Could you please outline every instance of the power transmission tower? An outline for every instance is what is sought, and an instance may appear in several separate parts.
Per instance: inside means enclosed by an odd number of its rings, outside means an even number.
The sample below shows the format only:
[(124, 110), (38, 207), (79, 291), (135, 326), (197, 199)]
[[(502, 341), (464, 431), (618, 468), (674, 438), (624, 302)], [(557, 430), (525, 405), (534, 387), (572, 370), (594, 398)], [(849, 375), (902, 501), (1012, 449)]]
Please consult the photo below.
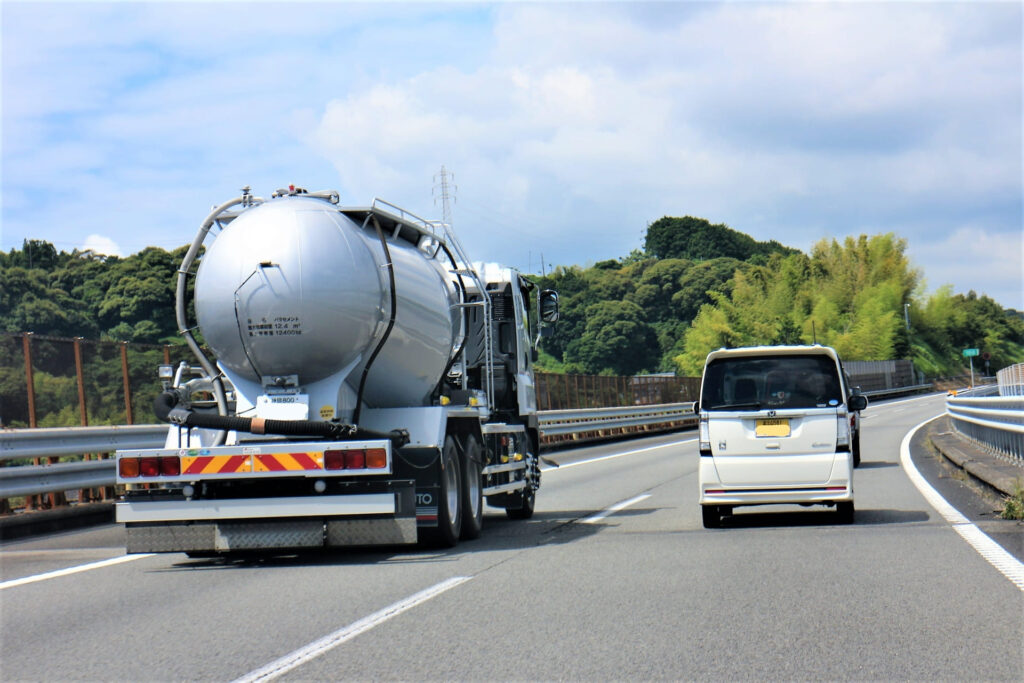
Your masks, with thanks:
[(433, 177), (434, 184), (433, 189), (435, 207), (440, 200), (442, 211), (442, 219), (445, 224), (452, 225), (452, 220), (450, 204), (456, 202), (457, 187), (454, 183), (454, 173), (448, 172), (442, 164), (440, 172)]

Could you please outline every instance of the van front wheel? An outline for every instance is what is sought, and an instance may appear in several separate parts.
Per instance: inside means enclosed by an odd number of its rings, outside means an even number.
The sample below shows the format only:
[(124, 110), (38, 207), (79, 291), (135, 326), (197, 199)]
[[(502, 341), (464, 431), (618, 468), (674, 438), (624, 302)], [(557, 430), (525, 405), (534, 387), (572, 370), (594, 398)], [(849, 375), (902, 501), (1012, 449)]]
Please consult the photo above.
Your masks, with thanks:
[(701, 506), (702, 516), (702, 520), (704, 528), (719, 528), (721, 523), (721, 515), (718, 506), (710, 505)]

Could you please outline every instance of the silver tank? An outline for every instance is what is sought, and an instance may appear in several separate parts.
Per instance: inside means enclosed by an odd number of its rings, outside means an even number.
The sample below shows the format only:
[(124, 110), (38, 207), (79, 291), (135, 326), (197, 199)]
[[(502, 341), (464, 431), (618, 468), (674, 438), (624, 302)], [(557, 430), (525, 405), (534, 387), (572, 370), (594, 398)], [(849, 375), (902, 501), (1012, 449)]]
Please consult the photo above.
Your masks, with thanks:
[[(385, 256), (374, 228), (362, 228), (331, 204), (314, 198), (284, 197), (250, 208), (232, 221), (205, 251), (195, 282), (195, 309), (202, 335), (224, 368), (240, 378), (265, 384), (279, 377), (295, 376), (303, 387), (337, 374), (353, 389), (357, 389), (362, 369), (386, 328), (391, 305)], [(371, 367), (363, 400), (371, 407), (424, 406), (448, 364), (460, 333), (456, 291), (443, 265), (406, 241), (387, 238), (394, 266), (397, 296), (396, 321), (387, 343)]]

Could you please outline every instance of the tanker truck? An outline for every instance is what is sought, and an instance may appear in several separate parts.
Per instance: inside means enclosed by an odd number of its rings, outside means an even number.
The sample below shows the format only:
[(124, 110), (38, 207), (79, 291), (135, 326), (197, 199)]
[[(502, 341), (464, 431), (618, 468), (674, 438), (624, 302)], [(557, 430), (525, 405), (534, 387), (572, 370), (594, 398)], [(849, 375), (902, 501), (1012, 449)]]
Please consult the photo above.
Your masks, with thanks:
[(378, 198), (368, 206), (342, 206), (337, 191), (311, 192), (291, 185), (265, 200), (248, 191), (216, 208), (204, 220), (177, 273), (176, 312), (178, 327), (197, 362), (159, 368), (164, 390), (153, 403), (156, 416), (170, 424), (164, 448), (117, 451), (117, 481), (125, 490), (115, 508), (117, 521), (125, 524), (127, 552), (184, 552), (195, 557), (247, 551), (422, 543), (449, 547), (480, 535), (485, 502), (515, 519), (531, 518), (540, 481), (537, 406), (533, 369), (537, 341), (559, 317), (557, 292), (538, 289), (513, 268), (470, 262), (449, 225), (424, 219)]

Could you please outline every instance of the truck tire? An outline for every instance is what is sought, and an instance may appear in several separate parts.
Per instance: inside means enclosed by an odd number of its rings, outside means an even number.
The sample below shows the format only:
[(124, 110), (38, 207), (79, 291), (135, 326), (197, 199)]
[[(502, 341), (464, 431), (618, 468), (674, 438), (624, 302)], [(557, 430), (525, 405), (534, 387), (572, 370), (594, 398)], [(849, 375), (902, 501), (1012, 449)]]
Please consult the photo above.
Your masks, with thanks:
[(462, 478), (460, 462), (454, 439), (449, 435), (445, 440), (441, 456), (440, 488), (438, 506), (438, 527), (424, 529), (424, 537), (429, 545), (444, 547), (454, 547), (458, 542), (462, 524)]
[(534, 483), (519, 491), (509, 494), (505, 507), (507, 518), (515, 520), (525, 520), (533, 517), (535, 507), (536, 491), (540, 484), (540, 478), (539, 463), (534, 455), (539, 452), (538, 443), (538, 436), (536, 432), (531, 430), (529, 434), (527, 448), (531, 449), (527, 454), (527, 459), (529, 466), (533, 467), (537, 478)]
[(525, 489), (514, 494), (510, 494), (510, 498), (514, 503), (506, 507), (506, 514), (509, 519), (522, 520), (531, 518), (534, 514), (535, 498), (535, 491), (529, 489)]
[(462, 463), (462, 476), (461, 499), (462, 514), (461, 535), (462, 540), (469, 540), (478, 538), (481, 532), (483, 521), (482, 470), (483, 466), (481, 445), (473, 434), (466, 434), (464, 443)]
[(861, 462), (860, 439), (860, 435), (858, 430), (853, 439), (852, 452), (853, 467), (856, 468), (860, 466)]

